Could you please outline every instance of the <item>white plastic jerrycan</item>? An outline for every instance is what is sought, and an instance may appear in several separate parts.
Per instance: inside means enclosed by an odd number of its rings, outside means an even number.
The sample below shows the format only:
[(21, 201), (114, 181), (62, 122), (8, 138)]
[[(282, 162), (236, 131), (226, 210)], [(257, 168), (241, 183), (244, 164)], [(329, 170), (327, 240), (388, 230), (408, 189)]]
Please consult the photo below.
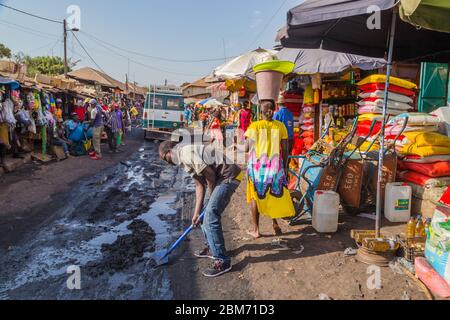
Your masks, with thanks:
[(386, 187), (385, 202), (385, 206), (384, 211), (386, 219), (394, 223), (405, 223), (409, 221), (411, 217), (412, 195), (412, 190), (411, 186), (401, 182), (399, 183), (388, 183)]
[(314, 196), (313, 213), (313, 227), (317, 232), (322, 233), (333, 233), (337, 232), (338, 228), (339, 212), (340, 196), (336, 192), (330, 191), (316, 191)]

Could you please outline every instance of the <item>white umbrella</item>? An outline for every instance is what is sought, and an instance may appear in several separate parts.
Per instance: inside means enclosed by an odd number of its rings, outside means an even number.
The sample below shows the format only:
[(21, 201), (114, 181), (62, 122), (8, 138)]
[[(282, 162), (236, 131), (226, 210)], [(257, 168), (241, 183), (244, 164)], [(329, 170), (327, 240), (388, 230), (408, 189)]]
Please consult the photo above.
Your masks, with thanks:
[(255, 50), (238, 57), (218, 67), (206, 78), (206, 82), (214, 82), (228, 80), (233, 80), (242, 78), (247, 76), (252, 73), (252, 68), (256, 65), (265, 62), (275, 60), (276, 51), (259, 48)]
[(212, 108), (225, 106), (227, 105), (225, 105), (219, 101), (215, 99), (211, 99), (205, 103), (204, 106), (204, 107), (208, 108)]

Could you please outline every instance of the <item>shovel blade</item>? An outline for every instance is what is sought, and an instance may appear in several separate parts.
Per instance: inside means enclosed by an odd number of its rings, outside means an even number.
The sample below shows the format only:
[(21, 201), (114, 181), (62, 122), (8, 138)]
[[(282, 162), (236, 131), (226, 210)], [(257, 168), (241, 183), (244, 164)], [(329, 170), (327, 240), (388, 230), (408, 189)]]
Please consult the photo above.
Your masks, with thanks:
[(156, 265), (157, 267), (165, 265), (169, 263), (169, 252), (166, 250), (161, 250), (163, 251), (156, 252), (154, 255), (154, 260), (156, 263)]

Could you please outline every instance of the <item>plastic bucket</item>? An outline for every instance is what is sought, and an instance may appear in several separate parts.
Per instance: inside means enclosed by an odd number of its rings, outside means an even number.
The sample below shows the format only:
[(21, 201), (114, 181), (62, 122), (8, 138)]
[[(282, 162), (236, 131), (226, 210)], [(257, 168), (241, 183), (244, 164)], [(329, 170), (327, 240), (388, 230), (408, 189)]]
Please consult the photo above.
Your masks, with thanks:
[(256, 74), (257, 91), (259, 100), (272, 100), (276, 101), (278, 99), (282, 83), (283, 78), (284, 74), (276, 71), (268, 70), (266, 71), (261, 71)]

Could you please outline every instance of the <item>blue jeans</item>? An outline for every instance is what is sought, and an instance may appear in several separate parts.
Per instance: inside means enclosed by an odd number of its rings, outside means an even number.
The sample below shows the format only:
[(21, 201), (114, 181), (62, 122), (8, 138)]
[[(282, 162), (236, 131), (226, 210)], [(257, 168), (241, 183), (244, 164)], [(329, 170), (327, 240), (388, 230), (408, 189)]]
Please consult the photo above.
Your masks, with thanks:
[(233, 194), (239, 186), (239, 182), (235, 181), (231, 182), (225, 181), (217, 186), (212, 193), (204, 206), (205, 216), (201, 227), (206, 241), (214, 258), (223, 260), (227, 262), (231, 260), (226, 251), (221, 221), (221, 217), (229, 203)]

